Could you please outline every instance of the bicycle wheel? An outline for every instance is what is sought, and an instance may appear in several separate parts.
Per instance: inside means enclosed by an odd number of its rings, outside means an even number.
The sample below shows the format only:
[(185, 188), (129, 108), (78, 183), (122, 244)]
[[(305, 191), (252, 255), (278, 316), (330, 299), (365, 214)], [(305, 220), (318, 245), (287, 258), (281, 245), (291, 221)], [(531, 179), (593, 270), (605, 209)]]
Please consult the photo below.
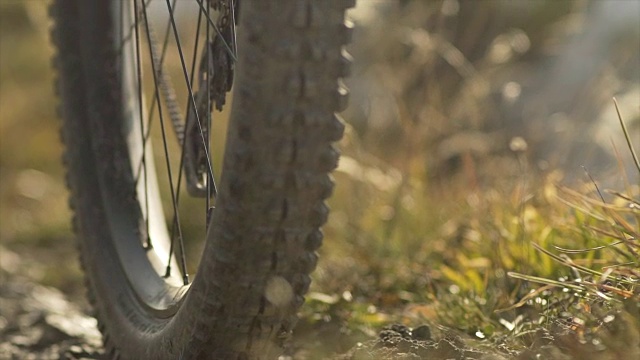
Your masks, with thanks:
[[(354, 0), (315, 1), (311, 0), (241, 0), (240, 8), (233, 0), (196, 0), (193, 7), (198, 13), (197, 35), (207, 27), (204, 45), (208, 54), (196, 57), (204, 64), (196, 89), (179, 43), (177, 47), (189, 98), (183, 108), (176, 108), (159, 49), (155, 49), (148, 9), (153, 1), (111, 1), (55, 0), (50, 10), (55, 23), (51, 36), (58, 50), (54, 62), (59, 74), (56, 86), (61, 97), (62, 137), (66, 147), (64, 158), (76, 232), (90, 300), (109, 358), (136, 359), (226, 359), (275, 358), (294, 325), (297, 308), (302, 305), (323, 236), (319, 228), (327, 219), (328, 209), (324, 203), (333, 185), (328, 173), (337, 165), (338, 154), (330, 144), (340, 138), (344, 127), (335, 113), (345, 106), (346, 92), (338, 80), (348, 72), (348, 56), (341, 47), (349, 40), (350, 28), (344, 21), (345, 9), (354, 5)], [(183, 188), (190, 186), (188, 193), (207, 197), (207, 228), (200, 260), (192, 282), (187, 279), (177, 202)], [(219, 185), (214, 187), (209, 140), (211, 107), (222, 107), (231, 72), (235, 72), (232, 107)], [(173, 10), (187, 1), (159, 1), (168, 15), (168, 29), (180, 40)], [(162, 134), (160, 147), (151, 146), (149, 113), (156, 112)], [(170, 123), (182, 113), (187, 123), (173, 124), (177, 137), (171, 146)], [(169, 158), (177, 148), (180, 165), (172, 174)], [(157, 171), (156, 160), (166, 161), (168, 174)], [(170, 194), (169, 217), (162, 198)], [(183, 177), (189, 186), (170, 180)], [(170, 177), (168, 190), (162, 190), (166, 177)], [(237, 48), (233, 41), (238, 18)], [(226, 21), (229, 28), (217, 28)]]

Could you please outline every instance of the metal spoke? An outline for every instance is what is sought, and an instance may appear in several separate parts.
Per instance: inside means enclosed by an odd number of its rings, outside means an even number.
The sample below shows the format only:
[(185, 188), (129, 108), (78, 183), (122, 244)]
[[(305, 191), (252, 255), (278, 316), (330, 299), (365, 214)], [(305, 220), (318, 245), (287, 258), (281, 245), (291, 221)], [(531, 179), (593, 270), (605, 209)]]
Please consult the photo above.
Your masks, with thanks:
[[(191, 71), (190, 80), (192, 84), (195, 72), (195, 67), (199, 40), (201, 23), (202, 13), (200, 10), (198, 18), (196, 35), (193, 57), (191, 67)], [(185, 154), (185, 140), (181, 144), (181, 154), (179, 168), (180, 170), (178, 176), (177, 188), (180, 189), (184, 170), (183, 166), (184, 162)], [(170, 266), (170, 259), (173, 253), (173, 242), (170, 247), (169, 254), (169, 259), (165, 273), (166, 277), (170, 276), (171, 271)], [(174, 217), (172, 223), (172, 229), (171, 238), (175, 237), (176, 222), (177, 220), (174, 213)], [(176, 201), (179, 205), (180, 195), (180, 191), (178, 191), (176, 195)], [(167, 27), (169, 29), (170, 24), (168, 24)]]
[[(193, 94), (191, 82), (189, 79), (188, 70), (187, 70), (181, 44), (170, 1), (166, 0), (166, 3), (169, 10), (170, 19), (174, 34), (174, 37), (177, 45), (184, 77), (189, 95), (190, 103), (193, 109), (196, 119), (201, 140), (203, 144), (205, 156), (207, 160), (207, 166), (210, 176), (213, 177), (213, 173), (211, 165), (211, 158), (207, 149), (202, 126)], [(184, 244), (181, 237), (179, 239), (179, 244), (181, 248), (181, 256), (183, 260), (182, 263), (184, 264), (184, 259), (185, 255), (184, 248)], [(183, 149), (181, 157), (184, 157), (184, 146), (187, 141), (183, 141)], [(187, 123), (184, 128), (189, 128)], [(177, 230), (181, 232), (179, 225)], [(191, 117), (187, 117), (188, 122)], [(172, 194), (174, 191), (172, 187)]]
[[(134, 113), (138, 113), (141, 132), (142, 150), (141, 158), (135, 159), (134, 172), (136, 189), (140, 181), (144, 181), (144, 202), (140, 199), (140, 207), (144, 206), (145, 213), (146, 241), (145, 248), (149, 249), (153, 247), (150, 231), (150, 217), (149, 180), (150, 153), (147, 148), (150, 144), (152, 124), (157, 110), (160, 123), (164, 153), (173, 211), (169, 243), (169, 252), (164, 277), (170, 276), (173, 255), (182, 274), (183, 282), (186, 286), (189, 282), (185, 247), (180, 216), (180, 204), (182, 179), (187, 173), (184, 165), (188, 158), (186, 149), (187, 143), (196, 142), (202, 158), (200, 174), (206, 171), (206, 178), (199, 181), (206, 181), (205, 218), (207, 228), (217, 191), (211, 156), (211, 146), (213, 117), (211, 111), (213, 91), (210, 82), (215, 75), (211, 67), (213, 44), (218, 41), (222, 41), (221, 54), (227, 53), (231, 63), (236, 60), (237, 49), (235, 25), (236, 17), (235, 0), (230, 0), (219, 9), (220, 14), (212, 8), (211, 0), (196, 0), (199, 9), (193, 55), (189, 71), (186, 64), (185, 55), (175, 17), (178, 0), (166, 0), (169, 17), (162, 39), (162, 47), (156, 39), (154, 30), (149, 17), (149, 4), (154, 0), (134, 0), (133, 12), (128, 10), (128, 20), (121, 19), (119, 54), (123, 53), (126, 44), (135, 41), (135, 64), (132, 64), (137, 72), (131, 80), (137, 80), (136, 90), (130, 89), (129, 94), (136, 92), (138, 99)], [(173, 85), (164, 65), (168, 51), (169, 35), (172, 31), (176, 43), (182, 71), (188, 92), (187, 107), (185, 115), (176, 99)], [(146, 35), (154, 86), (147, 114), (145, 114), (142, 66), (148, 66), (143, 64), (143, 37), (140, 33), (142, 26)], [(165, 119), (168, 115), (181, 148), (180, 161), (176, 182), (174, 182), (175, 175), (172, 170)], [(206, 25), (206, 40), (200, 35)], [(193, 89), (194, 81), (198, 82), (199, 89)], [(204, 40), (206, 49), (199, 47)], [(125, 16), (121, 8), (120, 18)], [(230, 24), (231, 29), (227, 29), (225, 24)], [(198, 60), (201, 64), (198, 71)], [(204, 17), (206, 23), (201, 23)]]
[[(178, 225), (177, 229), (179, 242), (182, 248), (181, 261), (180, 263), (183, 276), (183, 282), (186, 286), (189, 282), (188, 275), (186, 269), (186, 260), (184, 254), (183, 238), (182, 231), (179, 225), (180, 223), (179, 210), (176, 202), (176, 198), (173, 181), (166, 134), (163, 115), (158, 92), (156, 92), (156, 102), (161, 126), (163, 143), (165, 158), (170, 186), (173, 209)], [(152, 59), (151, 63), (154, 83), (156, 90), (158, 86), (158, 74), (155, 62), (152, 55)], [(144, 9), (143, 7), (144, 22), (147, 35), (149, 38), (149, 24), (146, 6)], [(154, 53), (151, 44), (151, 39), (148, 38), (149, 42), (149, 49), (150, 53)], [(171, 10), (169, 0), (167, 0), (167, 3)], [(174, 15), (170, 12), (172, 20)], [(175, 240), (171, 237), (171, 243)]]
[(234, 54), (237, 54), (237, 37), (235, 25), (236, 24), (235, 5), (235, 0), (231, 0), (230, 12), (231, 16), (231, 21), (232, 41), (233, 39), (232, 46)]
[[(137, 28), (138, 24), (138, 15), (143, 15), (141, 14), (136, 14), (136, 17), (135, 15), (136, 20), (133, 25), (130, 26), (128, 30), (128, 34), (125, 38), (124, 35), (121, 40), (120, 46), (117, 53), (120, 55), (124, 46), (124, 43), (130, 40), (133, 34), (134, 29)], [(146, 7), (154, 0), (147, 0), (145, 4), (145, 2), (143, 2), (143, 6), (146, 10)], [(138, 5), (134, 5), (134, 7), (136, 6)]]
[[(194, 97), (193, 96), (193, 90), (185, 62), (177, 26), (174, 18), (172, 9), (169, 0), (166, 0), (169, 11), (169, 15), (171, 19), (171, 25), (178, 49), (178, 53), (180, 56), (180, 63), (182, 67), (182, 70), (189, 94), (190, 104), (193, 108), (194, 115), (195, 114), (201, 141), (204, 146), (204, 152), (207, 159), (207, 169), (209, 172), (209, 176), (213, 177), (213, 170), (211, 167), (211, 155), (210, 157), (206, 145), (206, 141), (204, 137), (204, 132), (202, 129), (202, 125)], [(181, 256), (184, 262), (185, 253), (184, 252), (184, 242), (180, 238), (180, 246)], [(182, 153), (180, 161), (182, 165), (184, 159), (186, 140), (182, 144)], [(187, 130), (189, 127), (189, 123), (184, 126)], [(180, 226), (178, 223), (178, 231), (180, 231)], [(188, 122), (191, 117), (187, 117)], [(175, 220), (179, 223), (179, 219)]]
[[(175, 21), (169, 0), (165, 0), (170, 11), (169, 11), (171, 23), (174, 33), (175, 40), (177, 45), (184, 77), (189, 95), (189, 102), (193, 109), (196, 119), (200, 137), (200, 139), (204, 147), (204, 154), (207, 159), (207, 169), (211, 177), (213, 177), (213, 171), (211, 165), (211, 158), (207, 149), (206, 148), (206, 141), (199, 114), (198, 113), (191, 83), (186, 66), (181, 44)], [(185, 128), (190, 127), (186, 123)], [(187, 117), (187, 121), (189, 121), (189, 117)]]
[[(147, 141), (149, 139), (151, 128), (151, 121), (154, 115), (157, 96), (155, 95), (159, 92), (157, 86), (154, 90), (154, 94), (152, 98), (150, 107), (149, 108), (149, 115), (147, 121), (146, 133), (144, 135), (144, 141)], [(170, 25), (168, 23), (163, 38), (163, 44), (159, 64), (159, 68), (162, 69), (164, 63), (166, 52), (168, 45), (168, 41), (170, 29)], [(140, 170), (142, 163), (142, 159), (138, 163), (138, 168), (136, 174), (140, 174)], [(175, 7), (177, 3), (177, 0), (173, 0), (173, 11), (175, 11)], [(149, 35), (153, 38), (153, 31), (150, 27)], [(137, 184), (138, 180), (139, 180), (138, 175), (136, 175), (135, 183)], [(147, 5), (152, 1), (153, 0), (148, 0)], [(150, 38), (149, 40), (151, 43), (152, 41)]]
[[(208, 175), (207, 178), (206, 188), (205, 213), (205, 225), (208, 229), (209, 212), (211, 204), (210, 205), (210, 200), (212, 188), (211, 184), (213, 184), (213, 191), (216, 192), (215, 183), (213, 177)], [(206, 62), (209, 66), (211, 57), (210, 34), (210, 23), (207, 21), (206, 28), (206, 42), (207, 46), (206, 53)], [(208, 111), (207, 116), (207, 140), (205, 145), (210, 152), (210, 146), (212, 127), (212, 117), (211, 112)], [(211, 109), (211, 101), (210, 86), (207, 86), (207, 109)], [(210, 80), (210, 68), (208, 65), (206, 69), (207, 81), (208, 83)], [(210, 10), (210, 2), (207, 0), (207, 5)], [(200, 14), (202, 14), (201, 10)]]
[(232, 59), (237, 62), (237, 58), (235, 53), (229, 45), (218, 27), (215, 23), (211, 18), (207, 9), (205, 9), (204, 5), (203, 7), (202, 0), (196, 0), (199, 5), (201, 9), (205, 14), (208, 22), (213, 27), (217, 34), (219, 36)]
[[(146, 241), (145, 248), (149, 249), (153, 246), (149, 234), (149, 211), (148, 188), (148, 170), (146, 166), (146, 139), (144, 133), (143, 105), (142, 104), (142, 74), (141, 67), (140, 44), (139, 28), (136, 25), (135, 29), (136, 65), (137, 70), (138, 100), (139, 123), (142, 141), (142, 159), (141, 163), (144, 168), (145, 210), (145, 219)], [(138, 23), (138, 2), (134, 0), (134, 9), (135, 23)], [(139, 171), (135, 177), (139, 179)], [(136, 181), (136, 187), (137, 185), (137, 179)]]

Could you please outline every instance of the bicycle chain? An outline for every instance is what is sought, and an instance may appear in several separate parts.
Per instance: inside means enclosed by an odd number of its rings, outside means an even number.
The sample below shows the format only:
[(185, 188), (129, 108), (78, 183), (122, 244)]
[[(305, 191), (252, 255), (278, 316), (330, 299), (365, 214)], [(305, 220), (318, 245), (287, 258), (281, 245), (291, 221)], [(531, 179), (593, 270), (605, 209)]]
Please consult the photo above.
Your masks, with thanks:
[(171, 77), (164, 69), (163, 62), (161, 56), (159, 55), (158, 44), (152, 25), (149, 22), (148, 27), (148, 36), (150, 45), (151, 59), (156, 66), (157, 75), (159, 82), (160, 95), (161, 95), (167, 108), (174, 132), (180, 145), (182, 146), (184, 139), (184, 123), (180, 108), (178, 104), (177, 99)]

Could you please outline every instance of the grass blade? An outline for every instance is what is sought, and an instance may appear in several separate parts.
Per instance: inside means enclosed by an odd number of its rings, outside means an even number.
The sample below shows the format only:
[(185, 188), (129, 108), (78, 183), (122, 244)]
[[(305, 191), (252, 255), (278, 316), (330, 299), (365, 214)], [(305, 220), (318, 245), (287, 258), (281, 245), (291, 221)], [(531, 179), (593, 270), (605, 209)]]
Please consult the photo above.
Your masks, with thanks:
[(626, 125), (623, 120), (621, 115), (617, 101), (614, 96), (613, 100), (616, 110), (621, 127), (622, 127), (627, 144), (634, 160), (634, 162), (639, 174), (640, 174), (640, 163), (633, 147), (633, 144), (631, 143), (631, 139), (627, 129)]

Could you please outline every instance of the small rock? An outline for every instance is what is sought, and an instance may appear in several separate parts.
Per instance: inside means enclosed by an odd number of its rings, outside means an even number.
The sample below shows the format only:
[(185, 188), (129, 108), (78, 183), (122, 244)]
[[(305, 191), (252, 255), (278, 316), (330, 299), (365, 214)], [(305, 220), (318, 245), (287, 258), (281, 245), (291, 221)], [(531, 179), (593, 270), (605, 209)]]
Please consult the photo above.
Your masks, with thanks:
[(383, 328), (383, 331), (386, 330), (390, 332), (396, 333), (398, 337), (399, 336), (405, 339), (411, 339), (411, 331), (407, 326), (400, 324), (393, 324)]
[(431, 331), (430, 327), (427, 325), (422, 325), (412, 330), (411, 333), (413, 339), (421, 341), (427, 341), (432, 340)]

